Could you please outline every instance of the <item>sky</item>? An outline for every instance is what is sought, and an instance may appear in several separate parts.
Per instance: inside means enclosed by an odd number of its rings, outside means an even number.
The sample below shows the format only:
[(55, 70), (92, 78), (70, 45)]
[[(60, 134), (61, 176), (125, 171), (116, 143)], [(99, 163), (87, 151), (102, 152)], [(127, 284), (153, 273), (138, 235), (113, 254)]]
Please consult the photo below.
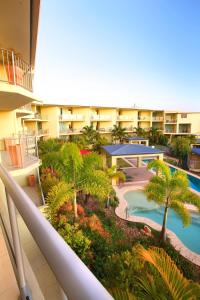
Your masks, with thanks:
[(139, 107), (177, 110), (200, 111), (200, 0), (56, 0), (42, 0), (41, 6), (35, 70), (35, 92), (45, 103), (53, 103), (131, 107), (135, 105)]

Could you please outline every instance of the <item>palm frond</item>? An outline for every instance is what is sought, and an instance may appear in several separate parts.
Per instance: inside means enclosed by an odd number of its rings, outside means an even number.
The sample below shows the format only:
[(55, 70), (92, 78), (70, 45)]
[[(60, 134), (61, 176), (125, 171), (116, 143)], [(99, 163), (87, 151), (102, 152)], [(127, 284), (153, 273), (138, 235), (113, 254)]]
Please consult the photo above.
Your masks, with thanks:
[(66, 202), (73, 199), (74, 193), (74, 192), (71, 185), (61, 181), (57, 185), (53, 186), (51, 190), (49, 191), (47, 196), (46, 198), (46, 202), (47, 206), (45, 212), (46, 210), (47, 214), (50, 218), (51, 219), (57, 212), (60, 207)]
[(109, 291), (111, 293), (115, 300), (136, 300), (136, 297), (132, 294), (125, 290), (123, 290), (117, 287), (113, 287), (115, 288), (110, 288)]
[(170, 169), (169, 168), (163, 161), (159, 160), (151, 160), (148, 164), (148, 169), (154, 169), (162, 174), (160, 175), (162, 176), (166, 179), (164, 180), (169, 180), (171, 177)]
[(140, 245), (137, 246), (137, 251), (140, 257), (154, 266), (159, 273), (169, 293), (170, 297), (169, 299), (178, 300), (184, 300), (188, 299), (193, 300), (197, 300), (200, 294), (200, 285), (193, 283), (185, 278), (171, 258), (167, 254), (162, 248), (152, 247), (147, 250)]
[(186, 208), (185, 208), (184, 204), (179, 201), (173, 200), (172, 202), (171, 200), (171, 205), (170, 205), (173, 210), (178, 214), (182, 221), (184, 226), (185, 227), (189, 226), (191, 219), (190, 213), (188, 209)]

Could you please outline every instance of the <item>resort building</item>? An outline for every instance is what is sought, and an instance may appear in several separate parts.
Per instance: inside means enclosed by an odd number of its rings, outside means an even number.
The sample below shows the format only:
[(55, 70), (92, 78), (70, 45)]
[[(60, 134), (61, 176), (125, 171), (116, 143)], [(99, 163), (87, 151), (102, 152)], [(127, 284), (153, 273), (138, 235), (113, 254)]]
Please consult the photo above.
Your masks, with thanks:
[(80, 135), (83, 127), (92, 125), (95, 130), (99, 131), (99, 133), (109, 138), (114, 125), (119, 125), (124, 128), (126, 128), (126, 133), (135, 133), (137, 128), (141, 128), (147, 132), (151, 127), (156, 128), (161, 132), (169, 136), (180, 135), (196, 135), (200, 134), (200, 112), (194, 112), (183, 113), (179, 112), (172, 112), (157, 110), (152, 110), (135, 108), (101, 107), (95, 107), (89, 106), (48, 104), (42, 104), (44, 105), (39, 104), (41, 114), (46, 122), (41, 123), (46, 131), (44, 137), (52, 137), (57, 138), (62, 137), (67, 137), (73, 135)]

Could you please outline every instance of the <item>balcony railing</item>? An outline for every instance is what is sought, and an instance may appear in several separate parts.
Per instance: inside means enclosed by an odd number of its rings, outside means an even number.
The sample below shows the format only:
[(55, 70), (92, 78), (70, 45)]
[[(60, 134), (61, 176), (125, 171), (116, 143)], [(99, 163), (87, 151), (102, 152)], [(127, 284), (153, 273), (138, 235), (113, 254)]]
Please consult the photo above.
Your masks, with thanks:
[(165, 122), (168, 123), (177, 123), (177, 119), (166, 119)]
[(1, 150), (0, 152), (2, 164), (9, 170), (13, 170), (17, 168), (23, 168), (29, 165), (38, 161), (37, 154), (37, 147), (36, 138), (33, 136), (26, 136), (20, 135), (16, 137), (6, 138), (1, 140)]
[(36, 112), (36, 113), (33, 112), (29, 115), (24, 117), (23, 119), (26, 121), (26, 119), (30, 120), (29, 119), (33, 120), (31, 119), (35, 120), (33, 119), (37, 120), (42, 121), (47, 121), (48, 119), (48, 115), (43, 115), (45, 114), (40, 115), (42, 114)]
[(117, 118), (118, 121), (134, 121), (135, 120), (134, 117), (130, 116), (123, 115), (119, 115)]
[(91, 120), (94, 121), (111, 121), (112, 119), (113, 118), (109, 115), (91, 115)]
[(199, 172), (200, 168), (200, 160), (190, 159), (189, 164), (189, 169), (195, 171), (195, 170)]
[(60, 121), (84, 121), (85, 117), (84, 115), (80, 114), (62, 114), (64, 115), (60, 115), (59, 118)]
[(150, 121), (151, 118), (146, 116), (147, 117), (143, 116), (138, 116), (138, 120), (141, 121), (151, 122)]
[(98, 128), (97, 131), (102, 132), (111, 132), (113, 128), (111, 127), (105, 128), (101, 127), (103, 128)]
[(153, 115), (152, 120), (154, 122), (161, 122), (165, 119), (162, 117), (154, 117)]
[[(55, 296), (50, 298), (59, 300), (64, 299), (75, 300), (79, 299), (84, 300), (114, 300), (111, 296), (97, 279), (85, 265), (51, 225), (27, 195), (9, 174), (4, 167), (0, 165), (0, 177), (5, 189), (1, 188), (1, 205), (0, 207), (1, 219), (7, 240), (10, 254), (13, 260), (13, 266), (17, 279), (21, 296), (20, 299), (31, 299), (35, 300), (46, 299), (50, 299), (48, 292)], [(54, 285), (47, 285), (42, 289), (42, 285), (53, 277), (54, 279)], [(43, 278), (37, 275), (40, 271), (40, 262), (42, 265), (43, 274)], [(62, 292), (62, 297), (55, 294), (58, 291)], [(34, 270), (34, 264), (37, 260), (37, 266)], [(30, 252), (32, 258), (27, 259)], [(29, 247), (26, 247), (28, 242)]]
[(30, 65), (25, 62), (18, 56), (14, 53), (14, 51), (9, 50), (0, 48), (0, 81), (1, 81), (14, 85), (20, 86), (30, 91), (32, 91), (33, 87), (32, 86), (33, 77), (33, 73)]

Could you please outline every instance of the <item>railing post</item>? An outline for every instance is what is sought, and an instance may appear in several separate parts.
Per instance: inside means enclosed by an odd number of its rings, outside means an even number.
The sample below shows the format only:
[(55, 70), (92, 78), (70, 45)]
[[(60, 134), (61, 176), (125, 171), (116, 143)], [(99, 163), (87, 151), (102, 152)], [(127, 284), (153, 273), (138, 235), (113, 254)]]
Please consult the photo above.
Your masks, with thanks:
[(24, 268), (22, 253), (22, 251), (20, 239), (18, 226), (16, 214), (16, 209), (12, 199), (6, 190), (6, 195), (8, 207), (9, 216), (11, 228), (13, 243), (14, 252), (16, 261), (17, 272), (18, 276), (18, 280), (21, 298), (23, 300), (31, 300), (32, 298), (29, 290), (26, 284)]
[(13, 75), (14, 84), (16, 85), (16, 75), (15, 71), (16, 73), (15, 64), (14, 53), (12, 50), (11, 54), (12, 52), (11, 56), (12, 54), (12, 61)]

